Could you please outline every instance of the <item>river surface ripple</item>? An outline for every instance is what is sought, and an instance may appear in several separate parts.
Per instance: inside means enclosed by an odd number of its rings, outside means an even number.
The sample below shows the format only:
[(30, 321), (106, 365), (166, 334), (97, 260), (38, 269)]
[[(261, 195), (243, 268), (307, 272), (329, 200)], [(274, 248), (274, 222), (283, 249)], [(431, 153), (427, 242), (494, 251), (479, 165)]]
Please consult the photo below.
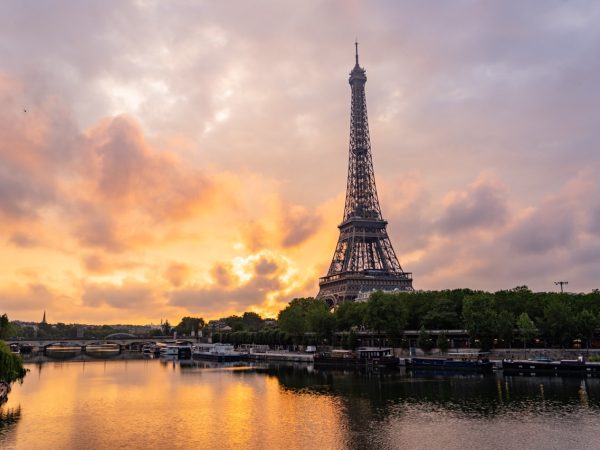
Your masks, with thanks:
[(600, 449), (600, 379), (552, 378), (547, 377), (455, 376), (424, 374), (364, 374), (316, 371), (306, 366), (224, 366), (180, 367), (177, 363), (154, 360), (55, 362), (27, 366), (30, 370), (22, 385), (15, 384), (7, 402), (0, 409), (0, 448), (5, 449), (163, 449), (368, 449)]

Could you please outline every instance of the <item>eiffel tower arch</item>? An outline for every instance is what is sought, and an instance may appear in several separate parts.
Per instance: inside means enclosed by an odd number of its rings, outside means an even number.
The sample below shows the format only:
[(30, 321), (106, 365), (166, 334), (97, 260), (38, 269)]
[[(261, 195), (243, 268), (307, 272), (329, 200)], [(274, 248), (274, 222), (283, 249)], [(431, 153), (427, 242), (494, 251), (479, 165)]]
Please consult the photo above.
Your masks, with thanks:
[(388, 222), (383, 219), (377, 194), (372, 160), (365, 90), (365, 86), (367, 79), (365, 70), (360, 67), (358, 57), (358, 44), (356, 42), (355, 65), (350, 73), (349, 82), (351, 89), (351, 111), (349, 156), (347, 186), (343, 220), (339, 226), (340, 234), (327, 275), (319, 279), (319, 292), (317, 297), (326, 301), (332, 306), (348, 300), (354, 300), (361, 293), (376, 290), (391, 290), (412, 291), (412, 274), (403, 270), (395, 253), (386, 230)]

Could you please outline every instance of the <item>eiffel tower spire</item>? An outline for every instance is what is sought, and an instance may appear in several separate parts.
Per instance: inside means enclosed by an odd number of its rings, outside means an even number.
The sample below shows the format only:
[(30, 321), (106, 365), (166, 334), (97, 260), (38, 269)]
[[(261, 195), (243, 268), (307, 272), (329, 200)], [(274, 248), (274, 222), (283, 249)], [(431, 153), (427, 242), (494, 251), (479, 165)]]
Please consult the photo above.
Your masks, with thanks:
[(353, 300), (361, 292), (375, 290), (412, 290), (412, 274), (402, 270), (392, 246), (386, 230), (387, 223), (382, 216), (376, 189), (371, 150), (366, 101), (365, 86), (367, 79), (365, 70), (359, 66), (358, 42), (355, 42), (355, 65), (350, 73), (351, 99), (350, 140), (347, 186), (343, 220), (339, 227), (340, 235), (328, 273), (319, 282), (320, 290), (316, 298), (323, 298), (333, 306), (344, 300)]

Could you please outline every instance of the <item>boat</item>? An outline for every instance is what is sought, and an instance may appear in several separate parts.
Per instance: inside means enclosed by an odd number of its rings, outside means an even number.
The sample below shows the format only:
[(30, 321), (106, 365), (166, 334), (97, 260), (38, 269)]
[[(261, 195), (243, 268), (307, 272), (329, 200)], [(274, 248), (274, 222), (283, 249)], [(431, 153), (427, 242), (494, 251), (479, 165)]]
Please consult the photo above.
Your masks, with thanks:
[(235, 351), (234, 346), (230, 344), (214, 343), (216, 344), (199, 344), (193, 347), (192, 354), (193, 359), (214, 361), (221, 362), (231, 362), (240, 361), (246, 354), (246, 353)]
[(121, 353), (121, 345), (114, 343), (100, 343), (98, 344), (90, 344), (85, 346), (85, 353), (92, 357), (103, 358), (107, 358), (116, 356)]
[(192, 349), (190, 345), (186, 344), (170, 344), (161, 347), (159, 351), (160, 357), (171, 358), (186, 359), (190, 359), (192, 355)]
[(535, 359), (533, 360), (502, 360), (502, 366), (503, 372), (507, 375), (526, 375), (563, 376), (600, 377), (600, 363), (594, 362), (586, 362), (584, 358), (581, 356), (574, 360), (564, 360), (556, 361)]
[(313, 359), (315, 368), (329, 368), (352, 369), (375, 368), (394, 368), (398, 367), (400, 362), (399, 358), (395, 357), (391, 348), (371, 347), (360, 347), (353, 351), (349, 350), (334, 350), (327, 352), (319, 352), (314, 354)]
[(425, 370), (448, 371), (466, 372), (489, 373), (493, 372), (493, 364), (489, 359), (489, 354), (484, 352), (456, 352), (448, 354), (446, 357), (412, 357), (405, 360), (405, 365), (407, 370)]
[(81, 346), (73, 344), (66, 342), (58, 342), (45, 347), (44, 350), (44, 355), (48, 357), (62, 359), (67, 359), (72, 358), (81, 354)]

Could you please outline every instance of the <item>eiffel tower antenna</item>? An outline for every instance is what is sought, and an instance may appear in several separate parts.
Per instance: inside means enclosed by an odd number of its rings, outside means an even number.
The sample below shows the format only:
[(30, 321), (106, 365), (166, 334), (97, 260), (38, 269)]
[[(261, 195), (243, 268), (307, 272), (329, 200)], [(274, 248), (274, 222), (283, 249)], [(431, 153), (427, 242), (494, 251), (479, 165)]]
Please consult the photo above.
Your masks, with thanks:
[(353, 300), (362, 292), (374, 290), (393, 290), (412, 291), (412, 274), (402, 270), (386, 231), (387, 222), (382, 217), (376, 189), (372, 159), (365, 92), (366, 72), (359, 64), (358, 55), (358, 42), (355, 40), (355, 65), (350, 73), (351, 99), (350, 139), (347, 186), (343, 220), (339, 226), (340, 234), (328, 273), (319, 280), (320, 289), (317, 297), (325, 300), (333, 307), (343, 301)]

